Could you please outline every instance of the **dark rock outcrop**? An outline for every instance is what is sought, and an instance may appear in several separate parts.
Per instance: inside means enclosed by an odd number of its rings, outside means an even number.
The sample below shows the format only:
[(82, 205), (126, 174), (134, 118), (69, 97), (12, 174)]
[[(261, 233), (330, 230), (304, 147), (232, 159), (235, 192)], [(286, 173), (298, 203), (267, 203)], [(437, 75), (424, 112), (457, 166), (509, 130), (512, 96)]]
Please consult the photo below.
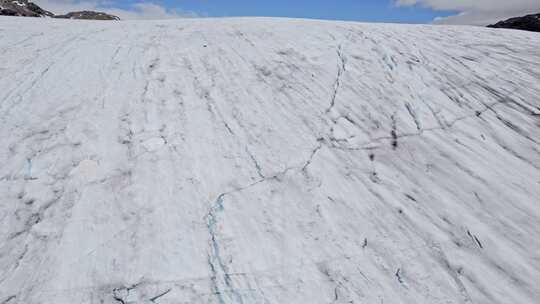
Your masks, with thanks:
[(71, 12), (67, 14), (63, 15), (57, 15), (53, 17), (55, 18), (66, 19), (75, 19), (96, 20), (120, 20), (120, 18), (116, 16), (108, 14), (102, 12), (86, 11), (80, 11), (76, 12)]
[(38, 17), (49, 17), (65, 19), (75, 19), (98, 20), (120, 20), (119, 17), (101, 12), (87, 11), (71, 12), (64, 15), (55, 15), (52, 13), (43, 9), (34, 3), (27, 0), (0, 0), (0, 15), (9, 16)]
[(511, 18), (507, 20), (498, 22), (497, 24), (488, 25), (488, 27), (493, 28), (501, 28), (514, 29), (530, 31), (540, 32), (540, 14), (532, 14), (527, 16)]
[(0, 0), (0, 15), (14, 16), (37, 17), (52, 17), (54, 14), (41, 8), (37, 5), (33, 3), (26, 0)]

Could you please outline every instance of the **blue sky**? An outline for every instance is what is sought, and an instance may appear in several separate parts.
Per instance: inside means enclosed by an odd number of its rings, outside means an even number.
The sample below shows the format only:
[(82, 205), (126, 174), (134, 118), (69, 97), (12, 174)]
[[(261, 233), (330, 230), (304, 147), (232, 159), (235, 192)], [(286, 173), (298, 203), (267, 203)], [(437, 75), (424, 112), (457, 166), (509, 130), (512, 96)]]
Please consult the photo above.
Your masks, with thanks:
[(436, 11), (418, 6), (397, 6), (390, 0), (276, 0), (270, 1), (236, 0), (220, 0), (216, 1), (208, 0), (186, 0), (182, 1), (166, 0), (160, 3), (167, 7), (176, 7), (202, 15), (217, 16), (271, 16), (294, 17), (327, 19), (371, 21), (406, 22), (421, 23), (432, 21), (437, 16), (447, 16), (454, 12)]
[(39, 5), (55, 13), (63, 13), (80, 10), (95, 10), (108, 12), (119, 16), (123, 19), (151, 19), (180, 18), (188, 16), (208, 16), (212, 17), (233, 16), (273, 16), (378, 22), (427, 23), (469, 24), (476, 25), (484, 25), (511, 17), (540, 12), (540, 0), (288, 0), (132, 0), (32, 0)]

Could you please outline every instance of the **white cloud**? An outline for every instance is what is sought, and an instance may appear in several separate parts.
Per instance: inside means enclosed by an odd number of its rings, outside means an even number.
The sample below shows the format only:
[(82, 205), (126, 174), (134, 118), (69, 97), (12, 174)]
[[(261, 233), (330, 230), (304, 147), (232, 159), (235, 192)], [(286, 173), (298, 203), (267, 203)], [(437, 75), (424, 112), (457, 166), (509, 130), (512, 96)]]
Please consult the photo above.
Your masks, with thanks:
[(460, 12), (453, 16), (435, 18), (434, 23), (457, 24), (462, 24), (485, 25), (508, 18), (533, 13), (540, 13), (540, 0), (395, 0), (397, 6), (410, 6), (417, 5), (431, 8), (435, 10), (448, 10)]
[(100, 11), (115, 15), (125, 20), (128, 19), (168, 19), (175, 18), (196, 17), (195, 13), (178, 9), (170, 9), (160, 5), (150, 2), (140, 2), (132, 4), (126, 9), (114, 7), (114, 3), (106, 0), (84, 0), (80, 1), (76, 0), (32, 0), (38, 5), (44, 9), (52, 12), (56, 14), (63, 14), (68, 12), (86, 10)]

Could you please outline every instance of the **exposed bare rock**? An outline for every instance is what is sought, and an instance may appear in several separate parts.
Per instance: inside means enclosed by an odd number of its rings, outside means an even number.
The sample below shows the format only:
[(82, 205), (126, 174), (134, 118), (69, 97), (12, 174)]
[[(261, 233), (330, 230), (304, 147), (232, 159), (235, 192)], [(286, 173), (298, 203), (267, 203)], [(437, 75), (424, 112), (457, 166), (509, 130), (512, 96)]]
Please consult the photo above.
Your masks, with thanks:
[(521, 17), (511, 18), (507, 20), (498, 22), (498, 23), (490, 25), (487, 27), (496, 28), (502, 28), (513, 29), (524, 30), (529, 31), (540, 32), (540, 13), (538, 14), (533, 14)]
[(72, 12), (62, 15), (55, 15), (48, 11), (43, 9), (34, 3), (27, 0), (0, 0), (0, 15), (11, 16), (34, 17), (52, 17), (62, 19), (74, 19), (97, 20), (120, 20), (119, 17), (102, 12), (88, 11), (82, 11)]
[(78, 11), (76, 12), (71, 12), (64, 15), (57, 15), (53, 17), (55, 18), (66, 19), (75, 19), (96, 20), (120, 20), (120, 18), (116, 16), (108, 14), (103, 12), (87, 11)]
[(14, 16), (35, 17), (52, 17), (53, 13), (50, 12), (43, 9), (34, 3), (26, 0), (0, 0), (0, 15)]

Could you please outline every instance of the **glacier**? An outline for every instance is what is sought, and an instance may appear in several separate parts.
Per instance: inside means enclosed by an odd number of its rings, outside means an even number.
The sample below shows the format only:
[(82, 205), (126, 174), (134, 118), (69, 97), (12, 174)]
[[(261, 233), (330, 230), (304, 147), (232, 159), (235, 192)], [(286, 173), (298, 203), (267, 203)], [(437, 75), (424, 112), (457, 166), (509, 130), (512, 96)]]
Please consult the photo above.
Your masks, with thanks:
[(1, 17), (0, 28), (0, 304), (26, 303), (245, 303), (447, 303), (539, 303), (540, 286), (540, 34), (463, 26), (383, 24), (272, 18), (214, 18), (149, 21), (102, 22)]

